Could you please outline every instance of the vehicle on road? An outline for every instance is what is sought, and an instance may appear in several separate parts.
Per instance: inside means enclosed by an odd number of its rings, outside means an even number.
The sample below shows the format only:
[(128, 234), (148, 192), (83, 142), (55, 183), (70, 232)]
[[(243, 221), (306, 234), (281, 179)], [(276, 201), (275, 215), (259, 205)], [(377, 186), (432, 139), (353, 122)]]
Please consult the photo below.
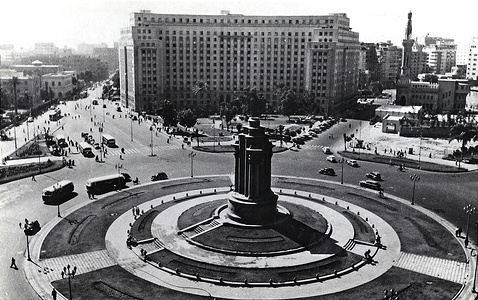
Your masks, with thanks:
[(353, 167), (359, 167), (358, 162), (355, 160), (349, 160), (348, 159), (347, 164)]
[(109, 147), (116, 147), (116, 145), (115, 138), (112, 136), (108, 134), (103, 134), (102, 139), (102, 143)]
[(324, 147), (323, 150), (324, 153), (327, 154), (332, 154), (332, 153), (329, 147)]
[(164, 172), (160, 172), (156, 174), (151, 177), (151, 180), (154, 181), (167, 180), (168, 178), (167, 174)]
[(121, 175), (123, 175), (125, 179), (126, 182), (131, 182), (132, 180), (131, 176), (127, 173), (122, 172)]
[(89, 157), (93, 157), (95, 156), (92, 149), (91, 145), (85, 142), (80, 142), (78, 145), (79, 151), (84, 155), (82, 156)]
[(374, 180), (362, 180), (364, 181), (360, 181), (359, 184), (362, 187), (364, 187), (372, 189), (381, 191), (382, 189), (380, 183)]
[(93, 99), (92, 101), (92, 105), (98, 105), (99, 103), (98, 104), (98, 99)]
[(334, 169), (332, 168), (323, 168), (319, 170), (319, 174), (329, 175), (330, 176), (334, 176), (336, 175)]
[(366, 177), (376, 181), (379, 181), (383, 180), (380, 173), (378, 172), (368, 172), (367, 174), (366, 172)]
[(118, 106), (116, 110), (118, 112), (122, 112), (122, 110), (120, 106)]
[(42, 191), (42, 198), (45, 203), (56, 202), (60, 201), (68, 197), (73, 193), (74, 189), (74, 185), (72, 181), (67, 180), (63, 180), (53, 185), (46, 188)]
[(66, 139), (64, 135), (60, 134), (59, 134), (55, 136), (56, 140), (56, 141), (58, 145), (58, 146), (63, 148), (68, 147), (68, 142), (67, 144)]
[(107, 175), (88, 179), (86, 183), (86, 187), (87, 191), (93, 194), (99, 194), (115, 190), (124, 188), (126, 182), (125, 177), (121, 174), (113, 174), (111, 175)]
[(336, 156), (331, 155), (329, 156), (327, 156), (326, 160), (333, 163), (337, 163), (337, 161), (335, 157)]

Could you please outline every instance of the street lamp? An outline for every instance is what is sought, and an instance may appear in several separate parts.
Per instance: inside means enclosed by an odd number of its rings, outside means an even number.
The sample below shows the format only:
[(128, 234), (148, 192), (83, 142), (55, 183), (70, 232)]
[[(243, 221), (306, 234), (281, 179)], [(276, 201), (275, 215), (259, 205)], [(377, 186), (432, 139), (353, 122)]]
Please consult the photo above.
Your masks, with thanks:
[(69, 289), (69, 299), (71, 300), (72, 298), (71, 283), (71, 279), (74, 278), (75, 275), (77, 270), (77, 268), (75, 265), (72, 269), (69, 264), (65, 267), (64, 267), (62, 272), (61, 273), (62, 278), (68, 277)]
[(131, 126), (131, 141), (133, 141), (133, 116), (131, 112), (130, 111), (130, 116), (131, 124), (130, 122)]
[(384, 291), (384, 300), (397, 300), (399, 299), (398, 294), (397, 290), (396, 292), (392, 287), (392, 289)]
[[(471, 252), (471, 256), (474, 257), (475, 257), (475, 268), (474, 275), (472, 292), (474, 293), (478, 293), (478, 291), (476, 291), (477, 270), (478, 268), (478, 249), (472, 249)], [(477, 242), (478, 240), (478, 221), (476, 222), (477, 230)]]
[(344, 167), (343, 167), (345, 159), (343, 157), (340, 162), (341, 164), (341, 184), (343, 184), (344, 180)]
[(30, 224), (26, 218), (25, 220), (25, 224), (20, 223), (20, 228), (23, 229), (24, 233), (26, 237), (27, 249), (27, 260), (30, 261), (31, 261), (31, 259), (29, 247), (29, 238)]
[(195, 152), (191, 151), (188, 156), (191, 158), (191, 169), (190, 176), (193, 177), (193, 160), (194, 158), (197, 154)]
[(418, 175), (414, 174), (412, 175), (410, 175), (410, 180), (413, 181), (413, 185), (412, 198), (411, 204), (414, 205), (415, 190), (415, 186), (416, 182), (420, 180), (420, 177)]
[(103, 162), (103, 145), (104, 145), (102, 140), (102, 136), (103, 128), (102, 126), (97, 129), (99, 129), (100, 137), (99, 141), (100, 147), (100, 162)]
[(154, 127), (150, 126), (150, 134), (151, 132), (150, 136), (151, 136), (150, 140), (151, 152), (150, 156), (154, 156), (153, 149), (153, 128)]
[(466, 237), (464, 243), (465, 241), (465, 246), (467, 246), (469, 242), (469, 228), (470, 218), (471, 214), (475, 213), (477, 208), (470, 204), (469, 204), (464, 207), (464, 210), (467, 215), (467, 228)]

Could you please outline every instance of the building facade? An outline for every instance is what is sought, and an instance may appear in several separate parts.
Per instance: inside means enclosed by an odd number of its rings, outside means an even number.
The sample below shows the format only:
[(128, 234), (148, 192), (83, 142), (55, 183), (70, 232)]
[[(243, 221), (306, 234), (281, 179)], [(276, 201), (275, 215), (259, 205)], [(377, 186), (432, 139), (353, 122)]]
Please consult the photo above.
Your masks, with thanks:
[[(295, 92), (310, 91), (320, 111), (327, 114), (341, 109), (354, 95), (358, 86), (358, 62), (360, 47), (358, 33), (351, 31), (349, 18), (344, 14), (333, 14), (325, 16), (245, 16), (224, 12), (220, 15), (175, 15), (155, 14), (148, 11), (142, 11), (131, 15), (131, 26), (122, 30), (118, 49), (121, 93), (121, 102), (137, 111), (155, 111), (163, 100), (170, 100), (178, 108), (203, 106), (213, 108), (230, 99), (233, 92), (254, 87), (265, 96), (271, 109), (277, 111), (280, 104), (274, 94), (277, 86), (282, 83)], [(197, 82), (207, 83), (208, 92), (195, 94), (192, 90)]]
[[(22, 109), (28, 109), (37, 106), (40, 102), (40, 78), (36, 76), (25, 75), (21, 72), (16, 72), (12, 70), (9, 70), (11, 72), (6, 72), (7, 70), (3, 70), (0, 74), (0, 90), (1, 88), (3, 98), (0, 104), (0, 107), (7, 109), (13, 109), (16, 107)], [(15, 93), (16, 92), (17, 99), (15, 103)]]
[(468, 50), (467, 71), (466, 77), (469, 79), (478, 80), (478, 37), (473, 37), (470, 43), (470, 45)]
[(53, 99), (57, 99), (61, 100), (66, 99), (71, 96), (74, 88), (73, 81), (73, 77), (75, 76), (75, 72), (59, 72), (61, 73), (46, 74), (42, 76), (41, 85), (41, 89), (47, 91), (48, 95), (48, 98)]
[(385, 88), (394, 88), (397, 81), (399, 77), (401, 72), (402, 56), (403, 50), (400, 48), (394, 45), (389, 41), (385, 43), (377, 43), (377, 53), (380, 66), (380, 81)]
[(53, 43), (35, 43), (34, 46), (33, 53), (36, 55), (57, 55), (58, 53), (58, 47)]

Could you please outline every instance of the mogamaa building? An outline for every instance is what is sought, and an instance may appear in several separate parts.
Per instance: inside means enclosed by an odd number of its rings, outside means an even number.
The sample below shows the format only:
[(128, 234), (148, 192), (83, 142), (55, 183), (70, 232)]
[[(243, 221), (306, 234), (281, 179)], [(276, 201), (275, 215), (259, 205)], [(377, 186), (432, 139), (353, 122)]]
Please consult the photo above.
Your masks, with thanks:
[[(351, 30), (349, 18), (343, 13), (320, 16), (244, 16), (223, 11), (220, 15), (192, 15), (158, 14), (144, 10), (131, 14), (129, 27), (122, 29), (119, 47), (119, 66), (121, 89), (121, 100), (124, 105), (138, 112), (151, 112), (156, 110), (164, 100), (169, 100), (179, 109), (201, 106), (215, 109), (222, 101), (230, 101), (236, 91), (253, 88), (265, 95), (270, 111), (277, 111), (280, 104), (275, 93), (277, 85), (284, 84), (297, 93), (307, 91), (313, 96), (321, 113), (330, 114), (346, 108), (348, 102), (353, 102), (358, 86), (358, 66), (360, 46), (358, 33)], [(196, 82), (208, 83), (208, 92), (193, 93), (193, 88)]]

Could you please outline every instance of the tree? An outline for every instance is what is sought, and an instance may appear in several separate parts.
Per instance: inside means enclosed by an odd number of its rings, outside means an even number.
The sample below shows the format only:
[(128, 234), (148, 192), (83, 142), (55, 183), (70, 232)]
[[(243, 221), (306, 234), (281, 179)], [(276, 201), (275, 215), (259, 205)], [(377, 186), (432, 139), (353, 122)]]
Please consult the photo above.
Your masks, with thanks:
[(469, 123), (465, 124), (461, 123), (459, 123), (455, 125), (450, 129), (450, 137), (449, 142), (450, 142), (456, 139), (457, 141), (461, 141), (462, 142), (461, 151), (461, 160), (463, 160), (463, 155), (465, 151), (466, 147), (466, 144), (471, 141), (471, 140), (476, 141), (478, 140), (478, 130)]
[(178, 115), (172, 103), (171, 102), (166, 100), (163, 104), (159, 111), (159, 113), (163, 119), (164, 121), (164, 126), (168, 127), (172, 126), (176, 126), (178, 122)]
[(370, 90), (373, 92), (374, 96), (377, 96), (381, 94), (384, 88), (383, 87), (381, 83), (377, 81), (378, 82), (372, 82), (370, 85)]
[(197, 118), (196, 116), (191, 109), (184, 109), (186, 110), (182, 110), (178, 113), (178, 117), (179, 123), (180, 124), (188, 128), (192, 127), (196, 124)]
[(289, 88), (284, 84), (280, 84), (277, 88), (276, 91), (276, 95), (279, 99), (280, 103), (280, 110), (282, 114), (288, 116), (290, 122), (290, 116), (296, 113), (299, 106), (295, 93)]

